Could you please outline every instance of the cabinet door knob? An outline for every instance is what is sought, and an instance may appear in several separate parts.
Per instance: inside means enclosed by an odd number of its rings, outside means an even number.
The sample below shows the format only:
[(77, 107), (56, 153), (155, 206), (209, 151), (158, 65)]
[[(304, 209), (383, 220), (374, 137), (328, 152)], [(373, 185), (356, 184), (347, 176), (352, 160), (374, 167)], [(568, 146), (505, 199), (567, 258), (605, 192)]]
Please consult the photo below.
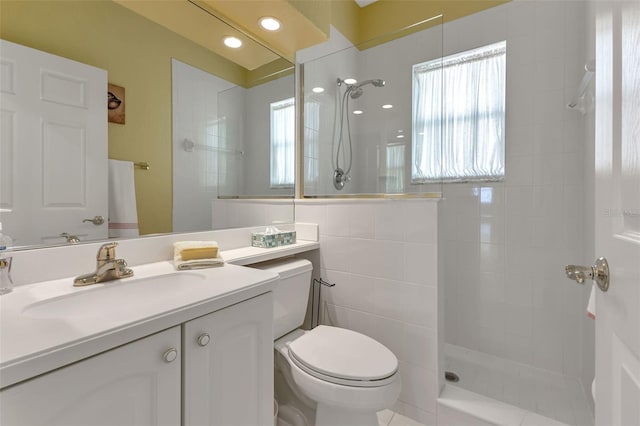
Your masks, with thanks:
[(169, 348), (171, 349), (166, 350), (163, 355), (163, 360), (168, 363), (175, 361), (178, 355), (177, 349), (173, 348)]
[(210, 335), (207, 333), (203, 333), (198, 337), (197, 342), (199, 346), (203, 347), (208, 345), (210, 341)]

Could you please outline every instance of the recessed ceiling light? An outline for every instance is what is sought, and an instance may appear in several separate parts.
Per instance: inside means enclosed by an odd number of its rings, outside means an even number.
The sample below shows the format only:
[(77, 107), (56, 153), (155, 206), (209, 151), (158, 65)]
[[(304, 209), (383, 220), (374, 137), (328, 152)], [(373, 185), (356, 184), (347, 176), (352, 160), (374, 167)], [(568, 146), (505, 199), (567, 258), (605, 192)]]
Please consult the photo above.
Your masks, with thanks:
[(355, 110), (354, 109), (353, 114), (358, 115), (363, 114), (363, 111), (361, 110)]
[(223, 39), (224, 44), (228, 47), (231, 48), (238, 48), (242, 46), (242, 41), (236, 37), (230, 36), (228, 36)]
[(400, 129), (399, 131), (398, 129), (398, 133), (404, 133), (404, 130)]
[(404, 135), (402, 134), (400, 134), (395, 137), (399, 139), (405, 138), (404, 137)]
[(393, 105), (389, 104), (382, 105), (382, 108), (385, 109), (389, 109), (393, 108)]
[(322, 93), (324, 92), (324, 88), (320, 87), (314, 87), (312, 90), (312, 92), (317, 93)]
[(344, 84), (345, 83), (349, 85), (352, 85), (357, 83), (357, 80), (352, 78), (348, 78), (344, 80)]
[(271, 17), (264, 17), (259, 20), (260, 25), (266, 30), (271, 31), (276, 31), (281, 28), (281, 24), (279, 20), (275, 18)]

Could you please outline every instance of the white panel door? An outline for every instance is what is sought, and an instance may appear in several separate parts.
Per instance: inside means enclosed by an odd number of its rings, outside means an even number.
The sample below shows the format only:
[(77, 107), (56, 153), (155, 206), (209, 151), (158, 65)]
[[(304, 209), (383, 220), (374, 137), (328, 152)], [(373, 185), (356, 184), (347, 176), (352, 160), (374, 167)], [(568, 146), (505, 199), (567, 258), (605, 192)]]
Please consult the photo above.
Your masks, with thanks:
[(596, 425), (640, 425), (640, 2), (597, 2), (596, 21), (596, 185), (595, 189), (596, 211), (596, 250), (598, 255), (607, 257), (610, 269), (610, 289), (606, 292), (598, 292), (596, 310)]
[(271, 292), (183, 324), (183, 426), (251, 426), (273, 424), (273, 298)]
[(0, 39), (0, 167), (0, 218), (5, 232), (13, 237), (16, 245), (25, 245), (64, 242), (60, 234), (64, 232), (78, 236), (82, 240), (107, 239), (107, 224), (97, 225), (82, 220), (99, 216), (107, 217), (107, 73), (103, 70)]
[[(84, 426), (101, 425), (108, 426), (157, 425), (175, 426), (180, 424), (180, 379), (181, 375), (180, 342), (180, 326), (164, 331), (0, 391), (0, 424), (10, 426)], [(168, 357), (170, 349), (175, 349), (175, 359)]]

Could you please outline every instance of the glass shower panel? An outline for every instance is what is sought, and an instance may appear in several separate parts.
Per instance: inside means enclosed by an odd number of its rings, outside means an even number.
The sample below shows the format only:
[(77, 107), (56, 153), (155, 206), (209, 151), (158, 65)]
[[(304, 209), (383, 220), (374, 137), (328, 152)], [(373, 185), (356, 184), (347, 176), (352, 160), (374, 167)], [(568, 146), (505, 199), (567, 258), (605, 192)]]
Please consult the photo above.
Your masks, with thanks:
[[(438, 180), (416, 183), (412, 182), (411, 171), (414, 136), (414, 81), (412, 71), (414, 65), (442, 58), (443, 48), (442, 18), (437, 17), (413, 27), (409, 35), (397, 36), (390, 34), (382, 38), (387, 42), (368, 42), (366, 48), (351, 47), (303, 63), (303, 150), (303, 192), (305, 197), (353, 196), (391, 194), (428, 195), (439, 196), (442, 190), (442, 182)], [(437, 134), (427, 143), (441, 145), (441, 137)], [(440, 87), (433, 87), (434, 92), (439, 93)]]

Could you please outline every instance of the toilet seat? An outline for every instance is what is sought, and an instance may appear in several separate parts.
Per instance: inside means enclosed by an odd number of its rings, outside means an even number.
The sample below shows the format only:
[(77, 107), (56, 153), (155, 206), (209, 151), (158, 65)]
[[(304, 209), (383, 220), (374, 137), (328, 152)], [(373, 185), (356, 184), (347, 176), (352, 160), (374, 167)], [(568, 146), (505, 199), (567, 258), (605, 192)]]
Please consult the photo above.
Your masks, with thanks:
[(382, 344), (371, 338), (355, 331), (329, 326), (319, 326), (288, 344), (288, 351), (290, 358), (300, 369), (317, 378), (332, 383), (356, 387), (375, 387), (387, 385), (395, 380), (398, 367), (398, 361), (394, 354)]

